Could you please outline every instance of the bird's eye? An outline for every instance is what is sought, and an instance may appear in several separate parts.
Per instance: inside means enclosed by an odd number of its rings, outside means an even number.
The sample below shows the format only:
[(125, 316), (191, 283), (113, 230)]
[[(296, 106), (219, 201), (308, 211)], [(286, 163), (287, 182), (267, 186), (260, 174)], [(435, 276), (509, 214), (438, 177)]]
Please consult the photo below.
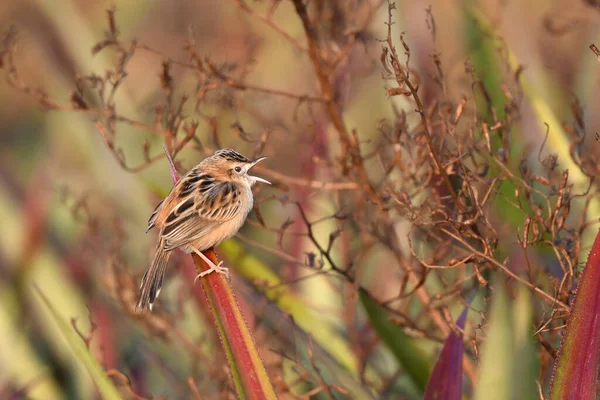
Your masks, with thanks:
[(235, 171), (239, 173), (240, 171), (241, 173), (241, 168), (242, 167), (239, 166), (235, 167)]

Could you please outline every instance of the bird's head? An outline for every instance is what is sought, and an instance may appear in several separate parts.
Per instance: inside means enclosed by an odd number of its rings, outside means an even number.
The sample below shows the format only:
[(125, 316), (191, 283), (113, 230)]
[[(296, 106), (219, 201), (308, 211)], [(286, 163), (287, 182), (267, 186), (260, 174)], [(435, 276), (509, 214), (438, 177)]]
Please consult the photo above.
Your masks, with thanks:
[(223, 178), (235, 182), (249, 184), (247, 185), (252, 186), (257, 182), (261, 182), (270, 184), (270, 182), (260, 177), (249, 175), (249, 170), (261, 161), (268, 157), (260, 157), (254, 160), (251, 160), (232, 149), (223, 149), (218, 151), (211, 157), (215, 167)]

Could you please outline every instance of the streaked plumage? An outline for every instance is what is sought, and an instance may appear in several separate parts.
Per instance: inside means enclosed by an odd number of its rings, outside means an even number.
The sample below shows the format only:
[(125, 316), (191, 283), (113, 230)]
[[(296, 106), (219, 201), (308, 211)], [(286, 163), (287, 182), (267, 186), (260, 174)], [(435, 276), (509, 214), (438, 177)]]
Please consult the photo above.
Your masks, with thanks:
[[(208, 157), (182, 177), (167, 196), (159, 203), (149, 219), (147, 232), (156, 226), (160, 231), (155, 258), (141, 280), (139, 300), (137, 306), (141, 310), (152, 306), (161, 289), (168, 260), (172, 251), (179, 248), (187, 252), (196, 252), (207, 261), (202, 251), (209, 249), (234, 236), (242, 226), (253, 206), (253, 198), (251, 187), (258, 181), (270, 183), (261, 178), (251, 176), (246, 173), (250, 168), (266, 157), (262, 157), (252, 161), (232, 149), (223, 149)], [(211, 271), (227, 273), (227, 269), (213, 264)]]

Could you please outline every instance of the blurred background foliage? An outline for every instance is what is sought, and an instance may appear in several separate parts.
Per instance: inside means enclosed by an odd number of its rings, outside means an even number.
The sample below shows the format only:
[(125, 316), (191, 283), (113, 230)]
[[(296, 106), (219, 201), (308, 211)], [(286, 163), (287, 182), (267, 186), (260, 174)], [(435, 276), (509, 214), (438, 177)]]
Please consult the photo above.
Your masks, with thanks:
[[(388, 33), (388, 3), (376, 0), (308, 1), (308, 31), (292, 1), (162, 1), (29, 0), (0, 3), (0, 25), (4, 31), (2, 66), (6, 80), (0, 84), (0, 392), (1, 398), (235, 398), (235, 394), (210, 313), (192, 298), (191, 263), (184, 256), (173, 257), (168, 280), (153, 314), (133, 313), (138, 282), (153, 254), (155, 234), (143, 234), (151, 211), (172, 185), (161, 145), (166, 144), (182, 173), (218, 148), (231, 147), (249, 156), (268, 155), (270, 159), (255, 170), (275, 185), (256, 188), (257, 206), (239, 236), (216, 250), (232, 271), (232, 284), (280, 398), (421, 398), (444, 339), (452, 332), (463, 334), (465, 395), (477, 398), (536, 398), (546, 392), (573, 290), (597, 229), (597, 132), (600, 118), (596, 112), (600, 66), (587, 45), (599, 39), (600, 7), (593, 1), (396, 1)], [(465, 305), (469, 307), (464, 331), (453, 323)]]

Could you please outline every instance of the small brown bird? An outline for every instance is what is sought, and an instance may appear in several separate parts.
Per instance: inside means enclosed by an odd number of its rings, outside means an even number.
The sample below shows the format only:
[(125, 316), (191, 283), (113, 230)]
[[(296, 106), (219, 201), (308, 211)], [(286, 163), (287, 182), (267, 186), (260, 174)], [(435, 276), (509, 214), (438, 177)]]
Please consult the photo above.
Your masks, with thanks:
[(137, 308), (143, 310), (147, 307), (151, 310), (162, 286), (168, 260), (173, 250), (179, 248), (188, 253), (196, 252), (211, 268), (199, 274), (198, 278), (213, 272), (228, 274), (228, 269), (222, 266), (222, 262), (215, 266), (202, 252), (215, 246), (235, 235), (244, 223), (253, 206), (252, 186), (257, 182), (271, 183), (264, 179), (247, 174), (254, 165), (268, 157), (261, 157), (252, 161), (232, 149), (222, 149), (204, 160), (180, 179), (167, 196), (159, 203), (149, 219), (147, 232), (155, 226), (160, 230), (156, 253), (152, 264), (142, 277)]

